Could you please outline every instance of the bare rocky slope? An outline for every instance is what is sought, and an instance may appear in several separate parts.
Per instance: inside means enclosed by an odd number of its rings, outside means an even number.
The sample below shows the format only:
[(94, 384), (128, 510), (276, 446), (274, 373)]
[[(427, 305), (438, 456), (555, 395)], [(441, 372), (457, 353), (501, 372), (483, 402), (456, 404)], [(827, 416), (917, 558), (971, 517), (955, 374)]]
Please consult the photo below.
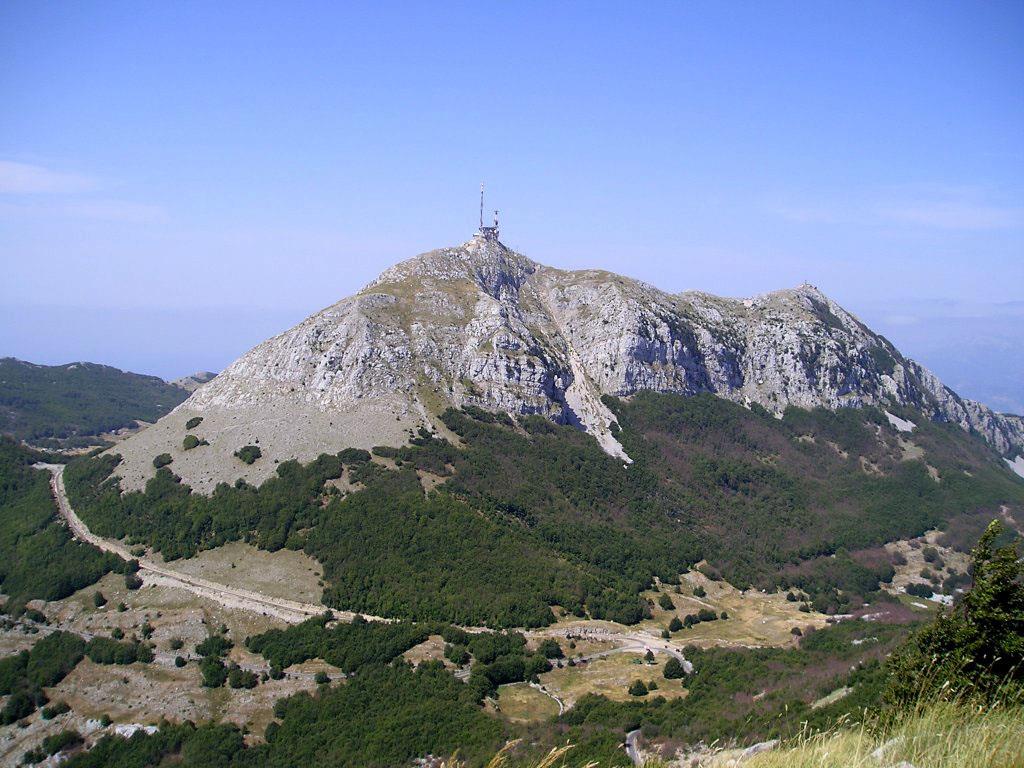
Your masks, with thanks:
[[(197, 490), (209, 493), (217, 482), (242, 478), (257, 483), (274, 473), (276, 462), (354, 447), (401, 444), (420, 426), (444, 431), (436, 416), (449, 405), (538, 414), (585, 429), (611, 454), (630, 461), (614, 436), (613, 415), (600, 399), (603, 395), (628, 396), (643, 389), (688, 394), (706, 392), (781, 414), (786, 407), (908, 406), (933, 419), (950, 421), (978, 434), (1009, 459), (1024, 452), (1024, 421), (962, 398), (814, 287), (807, 284), (742, 301), (696, 292), (672, 295), (641, 282), (602, 271), (561, 271), (538, 264), (480, 233), (461, 246), (428, 252), (392, 267), (356, 295), (344, 299), (252, 349), (159, 422), (116, 448), (126, 459), (118, 471), (126, 488), (140, 488), (152, 473), (156, 454), (171, 453), (174, 471)], [(209, 443), (184, 451), (185, 422), (198, 415), (204, 420), (191, 432)], [(248, 466), (232, 455), (245, 444), (259, 444), (263, 457)]]

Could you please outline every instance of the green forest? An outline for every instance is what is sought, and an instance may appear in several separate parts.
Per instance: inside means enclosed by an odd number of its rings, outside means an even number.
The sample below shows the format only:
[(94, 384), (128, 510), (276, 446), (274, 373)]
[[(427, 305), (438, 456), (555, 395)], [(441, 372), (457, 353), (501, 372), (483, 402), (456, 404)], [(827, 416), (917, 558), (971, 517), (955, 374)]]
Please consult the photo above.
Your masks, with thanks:
[(36, 365), (12, 358), (1, 358), (0, 363), (0, 432), (49, 447), (97, 444), (96, 435), (134, 425), (135, 420), (153, 422), (187, 399), (188, 392), (153, 376), (140, 375), (93, 363), (77, 363), (55, 366)]
[[(138, 768), (173, 764), (188, 768), (242, 768), (246, 766), (394, 766), (426, 754), (449, 755), (456, 751), (471, 766), (483, 765), (509, 739), (520, 739), (509, 755), (509, 767), (534, 764), (553, 744), (574, 744), (564, 763), (571, 768), (600, 760), (603, 767), (629, 765), (621, 745), (626, 733), (638, 728), (646, 738), (688, 743), (738, 740), (740, 744), (832, 728), (853, 718), (881, 724), (923, 701), (944, 698), (969, 702), (981, 709), (1017, 701), (1024, 692), (1024, 566), (1015, 545), (999, 546), (1000, 525), (992, 522), (973, 553), (974, 586), (955, 606), (926, 624), (885, 624), (855, 620), (806, 633), (794, 648), (686, 648), (696, 672), (679, 680), (690, 695), (671, 699), (644, 691), (625, 703), (589, 694), (561, 716), (534, 725), (516, 725), (490, 715), (481, 706), (472, 678), (464, 685), (439, 662), (424, 662), (414, 669), (396, 656), (413, 638), (407, 625), (372, 627), (368, 622), (331, 626), (330, 615), (247, 639), (247, 644), (281, 663), (307, 658), (310, 653), (341, 654), (350, 671), (346, 680), (277, 701), (264, 742), (246, 748), (241, 732), (227, 724), (162, 723), (156, 734), (138, 733), (129, 739), (106, 735), (88, 752), (70, 757), (68, 768), (111, 766)], [(522, 636), (512, 633), (469, 633), (449, 626), (419, 627), (444, 634), (447, 641), (473, 652), (474, 668), (507, 669), (528, 658)], [(0, 685), (9, 690), (21, 681), (58, 679), (83, 652), (83, 643), (71, 643), (69, 659), (57, 651), (68, 642), (47, 638), (30, 653), (0, 662)], [(29, 656), (54, 657), (42, 672), (29, 674)], [(842, 687), (848, 695), (816, 709), (811, 703)], [(539, 657), (558, 654), (553, 646)], [(289, 656), (293, 643), (303, 650)], [(37, 654), (46, 642), (54, 647)]]
[(104, 553), (88, 544), (75, 541), (66, 527), (58, 522), (56, 506), (50, 492), (50, 472), (31, 467), (38, 458), (37, 454), (23, 448), (9, 438), (0, 438), (0, 588), (13, 604), (33, 599), (59, 600), (95, 582), (107, 572), (123, 570), (125, 563), (116, 556)]
[[(983, 442), (953, 426), (922, 420), (911, 437), (924, 456), (904, 461), (901, 438), (877, 409), (788, 410), (783, 420), (706, 394), (694, 397), (640, 393), (628, 402), (607, 398), (619, 421), (618, 437), (636, 462), (627, 468), (604, 453), (588, 435), (533, 415), (512, 419), (477, 409), (447, 410), (441, 419), (462, 441), (459, 447), (424, 430), (408, 446), (373, 449), (395, 463), (389, 470), (364, 451), (349, 450), (305, 464), (285, 461), (259, 489), (240, 481), (218, 486), (210, 497), (193, 493), (164, 465), (142, 492), (119, 494), (116, 455), (77, 459), (68, 466), (65, 479), (76, 510), (98, 534), (151, 544), (171, 560), (239, 538), (266, 549), (300, 548), (324, 564), (326, 606), (416, 621), (440, 621), (497, 627), (542, 626), (552, 621), (551, 604), (575, 614), (634, 623), (649, 613), (639, 594), (656, 576), (669, 582), (701, 559), (709, 560), (707, 572), (741, 587), (800, 587), (821, 610), (838, 611), (850, 600), (868, 598), (892, 575), (892, 565), (878, 554), (877, 546), (964, 518), (997, 512), (1001, 504), (1024, 509), (1024, 486)], [(343, 496), (324, 486), (346, 468), (362, 489)], [(416, 471), (443, 476), (443, 484), (425, 494)]]

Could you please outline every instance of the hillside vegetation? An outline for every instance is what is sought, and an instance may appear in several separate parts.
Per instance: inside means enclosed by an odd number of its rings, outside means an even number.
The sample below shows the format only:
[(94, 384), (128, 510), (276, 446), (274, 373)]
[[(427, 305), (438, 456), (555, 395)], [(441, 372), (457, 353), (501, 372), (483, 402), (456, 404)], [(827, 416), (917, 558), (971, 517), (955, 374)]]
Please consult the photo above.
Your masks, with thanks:
[[(267, 549), (301, 548), (324, 564), (326, 605), (399, 618), (497, 626), (540, 626), (553, 621), (550, 604), (578, 614), (635, 624), (649, 612), (639, 594), (656, 576), (669, 583), (702, 559), (709, 560), (708, 573), (742, 587), (797, 586), (822, 610), (836, 611), (876, 592), (880, 581), (892, 579), (893, 567), (879, 545), (898, 538), (911, 537), (965, 515), (1024, 509), (1024, 486), (985, 444), (955, 427), (922, 422), (912, 435), (898, 434), (876, 410), (788, 411), (784, 420), (713, 397), (640, 394), (628, 402), (608, 400), (618, 413), (621, 439), (637, 461), (627, 468), (603, 452), (587, 434), (534, 417), (511, 418), (475, 409), (446, 411), (441, 418), (463, 443), (461, 448), (424, 431), (407, 447), (374, 449), (392, 468), (372, 460), (366, 451), (347, 450), (304, 465), (291, 461), (279, 464), (276, 476), (259, 487), (222, 484), (209, 496), (193, 493), (164, 465), (143, 491), (119, 494), (116, 455), (76, 460), (67, 468), (66, 481), (75, 508), (97, 534), (150, 543), (170, 559), (240, 538)], [(344, 495), (324, 484), (344, 473), (357, 490)], [(428, 493), (420, 481), (422, 472), (443, 480)]]
[(108, 571), (124, 569), (123, 561), (90, 545), (74, 540), (66, 527), (58, 522), (56, 505), (51, 495), (48, 472), (31, 467), (37, 459), (34, 453), (23, 448), (9, 438), (0, 438), (0, 589), (16, 604), (32, 599), (59, 600), (96, 581)]
[(160, 418), (186, 399), (189, 393), (156, 377), (125, 372), (112, 367), (89, 363), (74, 363), (56, 366), (37, 365), (12, 358), (2, 358), (0, 362), (0, 432), (12, 435), (19, 439), (52, 447), (97, 444), (96, 436), (124, 427), (134, 426), (136, 420), (151, 422)]
[[(237, 727), (221, 724), (162, 724), (157, 734), (102, 738), (90, 751), (70, 758), (69, 768), (114, 765), (136, 768), (173, 764), (188, 768), (263, 766), (398, 766), (425, 755), (458, 756), (445, 765), (530, 766), (624, 766), (629, 761), (621, 747), (626, 732), (639, 730), (644, 749), (694, 747), (713, 739), (726, 748), (772, 735), (784, 738), (781, 747), (746, 764), (757, 766), (827, 766), (892, 765), (906, 759), (919, 768), (1018, 766), (1024, 743), (1024, 647), (1024, 567), (1014, 546), (996, 548), (999, 523), (992, 523), (973, 553), (974, 585), (952, 610), (900, 641), (898, 629), (855, 619), (813, 634), (794, 649), (688, 651), (697, 671), (681, 681), (691, 693), (685, 698), (616, 702), (597, 696), (586, 697), (559, 718), (523, 727), (489, 715), (479, 704), (481, 691), (473, 682), (481, 666), (492, 673), (513, 668), (528, 653), (516, 633), (468, 633), (449, 627), (371, 626), (364, 622), (331, 627), (329, 616), (250, 638), (247, 644), (283, 664), (299, 662), (313, 654), (335, 657), (350, 673), (346, 680), (278, 701), (263, 743), (246, 745)], [(416, 630), (441, 632), (472, 655), (475, 665), (467, 685), (450, 673), (440, 661), (424, 662), (414, 669), (396, 656), (417, 638)], [(834, 684), (853, 689), (846, 697), (814, 709), (809, 699)], [(952, 659), (969, 657), (988, 664), (949, 665), (934, 653), (939, 637)], [(730, 753), (703, 749), (702, 766), (729, 765)], [(911, 692), (905, 685), (907, 678), (917, 682)]]

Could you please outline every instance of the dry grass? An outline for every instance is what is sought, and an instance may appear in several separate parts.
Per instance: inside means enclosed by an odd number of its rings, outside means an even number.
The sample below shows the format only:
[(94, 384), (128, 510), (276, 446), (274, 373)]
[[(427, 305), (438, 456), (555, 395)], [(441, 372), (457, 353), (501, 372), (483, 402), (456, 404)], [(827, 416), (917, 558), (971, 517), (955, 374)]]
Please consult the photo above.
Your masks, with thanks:
[[(802, 736), (775, 749), (740, 760), (741, 749), (698, 756), (694, 764), (708, 768), (728, 768), (741, 765), (745, 768), (878, 768), (908, 763), (916, 768), (1021, 768), (1024, 764), (1024, 710), (1019, 706), (978, 707), (959, 703), (940, 702), (922, 707), (884, 728), (865, 724), (846, 724), (823, 734)], [(552, 750), (531, 768), (557, 768), (571, 756), (572, 744)], [(511, 742), (491, 759), (486, 768), (506, 768), (517, 742)], [(466, 768), (457, 756), (442, 764), (441, 768)], [(667, 768), (668, 764), (655, 759), (644, 762), (645, 768)], [(597, 763), (591, 763), (583, 768), (601, 768)]]
[[(762, 593), (756, 590), (741, 591), (724, 581), (712, 581), (696, 570), (682, 576), (681, 594), (674, 593), (674, 585), (664, 585), (663, 589), (674, 602), (675, 611), (665, 611), (657, 603), (658, 593), (650, 592), (646, 595), (654, 601), (651, 620), (641, 623), (642, 628), (658, 632), (667, 627), (672, 616), (677, 615), (682, 619), (687, 613), (695, 613), (702, 608), (709, 608), (719, 613), (726, 611), (729, 619), (701, 623), (673, 634), (672, 641), (681, 647), (689, 644), (705, 647), (722, 645), (733, 646), (784, 646), (794, 644), (793, 628), (821, 627), (826, 625), (826, 615), (800, 612), (798, 603), (786, 601), (784, 593)], [(706, 598), (693, 597), (693, 589), (700, 585), (706, 590)]]
[(560, 714), (557, 702), (549, 696), (524, 682), (500, 686), (499, 691), (497, 706), (495, 711), (507, 719), (516, 722), (534, 722), (547, 720)]
[(758, 755), (743, 764), (752, 768), (876, 768), (881, 765), (896, 765), (905, 760), (917, 768), (1018, 768), (1024, 765), (1024, 711), (1019, 706), (986, 708), (955, 703), (940, 702), (918, 710), (887, 728), (877, 731), (865, 725), (857, 725), (814, 736), (804, 736), (778, 750)]
[[(271, 597), (318, 604), (324, 590), (319, 583), (322, 578), (322, 566), (313, 558), (299, 551), (283, 549), (273, 552), (261, 550), (242, 542), (231, 542), (215, 549), (202, 551), (196, 557), (174, 561), (173, 567), (176, 572), (205, 579), (231, 587), (245, 589)], [(156, 562), (162, 562), (162, 558), (155, 556)]]
[[(886, 550), (891, 553), (899, 552), (903, 554), (907, 561), (905, 565), (895, 565), (896, 574), (888, 590), (897, 594), (905, 595), (905, 587), (911, 582), (923, 582), (920, 573), (925, 567), (939, 574), (941, 578), (947, 577), (953, 569), (965, 574), (970, 566), (970, 555), (937, 544), (941, 531), (933, 530), (916, 540), (917, 548), (912, 547), (909, 539), (886, 544)], [(944, 562), (945, 567), (941, 570), (924, 560), (923, 551), (924, 546), (932, 546), (938, 551)], [(924, 602), (916, 598), (916, 602)]]
[(441, 661), (449, 669), (456, 669), (455, 665), (444, 657), (445, 640), (439, 635), (431, 635), (427, 640), (411, 648), (402, 654), (403, 658), (415, 666), (427, 661)]
[(569, 707), (586, 694), (599, 694), (618, 701), (632, 700), (626, 689), (633, 680), (640, 679), (646, 683), (653, 680), (659, 687), (653, 694), (670, 698), (678, 698), (686, 695), (680, 680), (667, 680), (662, 673), (666, 656), (659, 654), (657, 664), (645, 664), (643, 655), (638, 652), (619, 652), (572, 667), (566, 666), (540, 675), (540, 682)]
[[(249, 727), (253, 739), (259, 739), (271, 718), (274, 701), (302, 690), (315, 690), (315, 674), (322, 670), (336, 680), (340, 671), (316, 659), (288, 669), (284, 680), (269, 680), (250, 690), (224, 688), (213, 690), (202, 687), (193, 648), (212, 631), (225, 624), (235, 644), (229, 659), (257, 672), (267, 669), (267, 660), (248, 652), (241, 643), (246, 636), (284, 625), (277, 619), (223, 606), (180, 589), (164, 586), (147, 586), (133, 592), (126, 589), (121, 575), (109, 574), (95, 584), (63, 600), (40, 605), (53, 627), (87, 636), (108, 635), (117, 627), (128, 637), (139, 636), (145, 622), (154, 628), (155, 658), (152, 664), (98, 665), (84, 659), (62, 682), (46, 691), (51, 700), (66, 700), (74, 711), (51, 721), (42, 720), (38, 713), (28, 718), (29, 726), (25, 729), (9, 727), (0, 736), (0, 766), (16, 764), (26, 749), (37, 745), (43, 737), (67, 728), (90, 732), (90, 719), (109, 714), (116, 724), (157, 722), (164, 715), (173, 721), (218, 719)], [(211, 563), (234, 574), (242, 568), (230, 569), (230, 561), (245, 550), (228, 548), (198, 557), (192, 564)], [(27, 635), (17, 628), (0, 631), (0, 646), (13, 651), (36, 641), (42, 635)], [(303, 567), (291, 570), (292, 578), (316, 581), (301, 562), (288, 558)], [(109, 601), (102, 609), (94, 606), (92, 596), (98, 589)], [(173, 657), (180, 654), (191, 661), (185, 668), (176, 668)], [(180, 638), (185, 646), (179, 650), (170, 650), (171, 638)], [(281, 574), (283, 559), (277, 558), (277, 574)], [(116, 608), (123, 601), (125, 611)]]

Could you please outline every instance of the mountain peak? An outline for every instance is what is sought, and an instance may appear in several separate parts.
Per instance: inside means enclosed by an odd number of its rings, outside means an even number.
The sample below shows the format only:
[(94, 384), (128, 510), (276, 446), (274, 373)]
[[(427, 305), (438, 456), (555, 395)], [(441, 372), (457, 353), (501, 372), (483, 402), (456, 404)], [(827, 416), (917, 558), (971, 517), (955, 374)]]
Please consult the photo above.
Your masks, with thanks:
[(390, 284), (427, 281), (437, 284), (470, 278), (490, 295), (496, 297), (504, 286), (518, 288), (527, 277), (537, 271), (539, 265), (526, 257), (508, 248), (497, 239), (486, 239), (478, 234), (461, 245), (426, 252), (399, 263), (385, 271), (363, 289), (362, 293), (372, 292), (379, 288)]
[[(123, 444), (126, 487), (140, 487), (152, 473), (152, 457), (165, 451), (174, 455), (176, 473), (197, 489), (209, 492), (219, 480), (260, 481), (273, 472), (274, 461), (312, 458), (324, 451), (402, 444), (421, 426), (444, 433), (438, 416), (446, 407), (472, 406), (515, 414), (537, 414), (586, 430), (611, 456), (630, 461), (615, 435), (615, 418), (602, 397), (627, 397), (644, 390), (690, 395), (705, 392), (745, 404), (757, 403), (780, 415), (786, 407), (907, 406), (982, 434), (1001, 453), (1024, 449), (1024, 423), (961, 398), (809, 283), (745, 300), (725, 299), (697, 292), (672, 295), (638, 281), (603, 271), (565, 271), (545, 267), (508, 248), (495, 236), (479, 233), (461, 245), (429, 251), (391, 267), (360, 291), (254, 348), (194, 394), (171, 415)], [(180, 450), (186, 420), (203, 415), (202, 436), (210, 444), (187, 452)], [(232, 454), (245, 444), (259, 444), (267, 460), (244, 466)]]

